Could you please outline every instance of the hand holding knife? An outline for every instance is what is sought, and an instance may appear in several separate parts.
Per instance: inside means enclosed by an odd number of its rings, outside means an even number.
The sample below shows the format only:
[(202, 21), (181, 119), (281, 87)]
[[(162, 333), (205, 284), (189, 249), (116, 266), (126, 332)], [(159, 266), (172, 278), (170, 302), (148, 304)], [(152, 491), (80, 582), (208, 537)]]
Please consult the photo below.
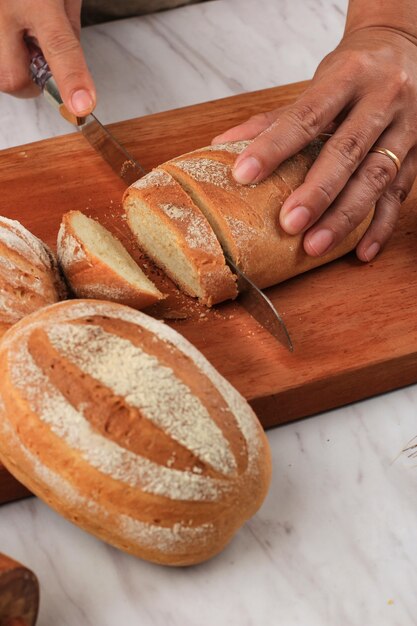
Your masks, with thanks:
[[(25, 38), (31, 55), (30, 71), (33, 80), (41, 90), (49, 102), (53, 104), (64, 118), (79, 129), (90, 144), (111, 167), (115, 173), (125, 181), (126, 185), (130, 185), (145, 174), (145, 170), (112, 135), (101, 123), (96, 116), (92, 113), (84, 117), (78, 117), (69, 112), (63, 101), (52, 73), (40, 49), (33, 39)], [(293, 352), (293, 345), (287, 329), (281, 317), (270, 300), (235, 264), (226, 254), (226, 262), (238, 278), (239, 301), (246, 310), (270, 333), (281, 343)]]

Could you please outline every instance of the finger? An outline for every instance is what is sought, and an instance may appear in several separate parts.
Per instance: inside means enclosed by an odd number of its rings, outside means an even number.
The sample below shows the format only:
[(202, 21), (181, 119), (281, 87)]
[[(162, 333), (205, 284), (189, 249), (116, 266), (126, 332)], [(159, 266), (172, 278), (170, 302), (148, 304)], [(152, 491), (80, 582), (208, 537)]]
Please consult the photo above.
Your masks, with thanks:
[(275, 110), (261, 113), (253, 116), (243, 123), (229, 129), (223, 133), (217, 136), (212, 140), (212, 144), (217, 144), (232, 141), (238, 141), (248, 139), (253, 139), (272, 124), (283, 109), (277, 109)]
[(391, 121), (393, 114), (388, 110), (380, 113), (370, 115), (370, 110), (374, 111), (375, 103), (364, 99), (351, 113), (324, 145), (318, 157), (309, 171), (303, 184), (298, 187), (285, 202), (280, 213), (280, 223), (283, 229), (290, 234), (297, 234), (312, 225), (328, 208), (345, 186), (349, 179), (368, 153), (371, 148)]
[[(314, 226), (308, 230), (304, 238), (304, 249), (310, 256), (320, 256), (331, 250), (361, 223), (369, 213), (386, 189), (390, 185), (397, 175), (397, 169), (393, 161), (385, 155), (370, 152), (342, 192), (331, 206)], [(401, 148), (394, 147), (393, 152), (401, 153)]]
[(328, 126), (347, 105), (353, 96), (353, 81), (346, 83), (341, 79), (340, 83), (346, 85), (345, 89), (339, 89), (335, 90), (334, 86), (337, 81), (337, 76), (331, 80), (324, 80), (307, 90), (295, 104), (289, 107), (265, 130), (239, 156), (235, 163), (233, 174), (236, 181), (242, 184), (257, 183), (266, 177), (283, 161), (299, 151)]
[(86, 115), (94, 109), (96, 96), (94, 85), (90, 74), (88, 70), (81, 46), (74, 33), (63, 6), (58, 6), (53, 2), (48, 5), (48, 15), (41, 20), (36, 21), (33, 27), (36, 33), (40, 46), (49, 65), (56, 81), (65, 105), (74, 114), (80, 116)]
[(64, 4), (66, 13), (75, 35), (76, 35), (77, 39), (80, 39), (81, 27), (81, 10), (82, 0), (65, 0)]
[(393, 232), (400, 213), (401, 205), (409, 194), (417, 174), (417, 153), (414, 149), (405, 159), (399, 173), (391, 184), (381, 196), (376, 205), (374, 217), (368, 229), (356, 248), (356, 252), (359, 259), (365, 262), (371, 261), (379, 252), (384, 246), (389, 239)]
[(9, 27), (2, 30), (2, 35), (0, 39), (0, 91), (22, 97), (30, 97), (38, 94), (39, 90), (30, 79), (29, 68), (30, 59), (29, 54), (24, 42), (22, 33)]

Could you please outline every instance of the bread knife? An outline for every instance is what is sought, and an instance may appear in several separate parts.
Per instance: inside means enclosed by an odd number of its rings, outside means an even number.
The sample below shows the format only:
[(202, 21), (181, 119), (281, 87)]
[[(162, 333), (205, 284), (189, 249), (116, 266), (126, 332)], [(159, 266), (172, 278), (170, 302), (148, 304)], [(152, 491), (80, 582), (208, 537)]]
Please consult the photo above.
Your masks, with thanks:
[(236, 275), (239, 295), (239, 302), (258, 323), (278, 340), (282, 344), (288, 348), (292, 353), (294, 349), (291, 338), (284, 322), (271, 300), (267, 297), (231, 259), (225, 252), (224, 254), (227, 264)]
[[(48, 64), (35, 40), (31, 38), (25, 38), (31, 56), (30, 71), (32, 79), (40, 89), (47, 100), (55, 106), (66, 120), (76, 126), (91, 145), (110, 166), (117, 175), (124, 180), (128, 186), (140, 178), (146, 173), (144, 169), (114, 137), (93, 113), (83, 117), (78, 117), (68, 111), (63, 102), (57, 85)], [(293, 345), (284, 321), (269, 298), (245, 275), (225, 253), (226, 262), (236, 275), (239, 294), (239, 302), (257, 322), (282, 344), (292, 352)]]
[(118, 176), (123, 179), (128, 187), (146, 173), (144, 169), (127, 151), (98, 119), (93, 113), (83, 117), (78, 117), (68, 111), (63, 102), (57, 85), (48, 64), (36, 42), (30, 38), (25, 39), (31, 56), (30, 71), (32, 79), (41, 90), (46, 99), (57, 108), (64, 119), (73, 124), (84, 136), (90, 144), (109, 165)]

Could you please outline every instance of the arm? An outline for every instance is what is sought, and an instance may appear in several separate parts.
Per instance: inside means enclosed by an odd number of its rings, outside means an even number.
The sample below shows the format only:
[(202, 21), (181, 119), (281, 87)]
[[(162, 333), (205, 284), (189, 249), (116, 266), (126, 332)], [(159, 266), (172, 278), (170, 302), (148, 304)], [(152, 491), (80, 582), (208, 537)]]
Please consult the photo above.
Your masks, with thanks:
[(29, 78), (29, 55), (24, 42), (24, 35), (28, 34), (37, 39), (56, 80), (65, 104), (70, 111), (81, 116), (90, 112), (95, 106), (95, 87), (88, 71), (79, 40), (80, 30), (80, 13), (82, 0), (6, 0), (0, 0), (0, 91), (24, 97), (37, 95), (38, 91)]
[[(284, 203), (280, 217), (281, 225), (290, 235), (305, 231), (304, 248), (309, 255), (318, 256), (330, 250), (360, 223), (375, 204), (376, 208), (374, 219), (357, 248), (357, 256), (364, 261), (369, 261), (376, 255), (391, 235), (398, 217), (400, 205), (410, 190), (417, 173), (417, 3), (413, 0), (350, 0), (344, 35), (339, 45), (320, 64), (309, 87), (294, 105), (257, 116), (217, 137), (214, 142), (256, 138), (237, 159), (234, 170), (235, 179), (244, 184), (261, 181), (284, 160), (298, 151), (322, 131), (330, 131), (334, 134), (326, 143), (304, 182)], [(400, 170), (386, 154), (370, 152), (376, 144), (390, 150), (401, 160)]]

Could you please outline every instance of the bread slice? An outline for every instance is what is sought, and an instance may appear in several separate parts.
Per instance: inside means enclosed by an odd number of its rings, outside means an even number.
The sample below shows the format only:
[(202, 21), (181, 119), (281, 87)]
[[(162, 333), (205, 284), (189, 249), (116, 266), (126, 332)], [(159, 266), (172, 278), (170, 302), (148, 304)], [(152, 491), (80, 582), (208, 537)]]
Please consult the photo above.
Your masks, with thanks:
[(45, 306), (63, 300), (67, 295), (67, 289), (60, 275), (55, 257), (47, 245), (25, 228), (20, 222), (4, 217), (0, 217), (0, 337), (15, 323), (27, 315)]
[(146, 253), (184, 292), (199, 299), (208, 306), (237, 296), (235, 277), (226, 264), (222, 250), (213, 231), (204, 215), (176, 181), (166, 172), (156, 169), (129, 187), (124, 196), (124, 206), (128, 223), (140, 246)]
[(139, 309), (146, 308), (165, 297), (146, 276), (118, 239), (114, 236), (97, 221), (86, 216), (80, 211), (75, 210), (64, 214), (58, 235), (58, 258), (69, 283), (75, 295), (80, 298), (99, 298), (112, 301)]
[(159, 166), (178, 182), (201, 210), (209, 221), (223, 248), (240, 268), (261, 288), (276, 284), (312, 268), (328, 262), (353, 249), (364, 233), (372, 217), (372, 213), (340, 244), (326, 255), (316, 258), (307, 255), (303, 248), (303, 235), (292, 236), (284, 232), (279, 224), (279, 215), (282, 204), (294, 189), (301, 184), (320, 150), (322, 142), (316, 140), (300, 153), (284, 162), (271, 176), (259, 184), (244, 186), (236, 183), (232, 175), (232, 170), (236, 157), (249, 143), (243, 141), (206, 147), (176, 158)]

